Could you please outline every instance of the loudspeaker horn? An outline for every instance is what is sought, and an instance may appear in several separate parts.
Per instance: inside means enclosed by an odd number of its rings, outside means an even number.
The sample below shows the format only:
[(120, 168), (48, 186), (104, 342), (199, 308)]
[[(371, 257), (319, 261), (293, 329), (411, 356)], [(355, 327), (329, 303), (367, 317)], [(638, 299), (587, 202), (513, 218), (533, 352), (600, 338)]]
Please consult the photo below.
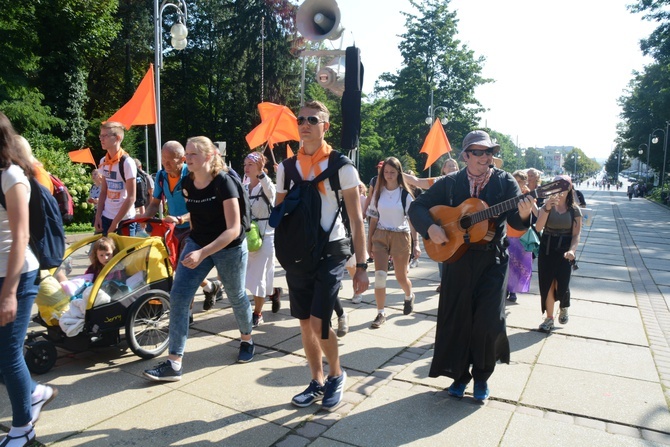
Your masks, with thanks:
[(296, 16), (296, 26), (300, 34), (307, 39), (312, 41), (331, 40), (338, 39), (342, 34), (344, 30), (340, 23), (340, 10), (335, 0), (306, 0), (298, 9)]

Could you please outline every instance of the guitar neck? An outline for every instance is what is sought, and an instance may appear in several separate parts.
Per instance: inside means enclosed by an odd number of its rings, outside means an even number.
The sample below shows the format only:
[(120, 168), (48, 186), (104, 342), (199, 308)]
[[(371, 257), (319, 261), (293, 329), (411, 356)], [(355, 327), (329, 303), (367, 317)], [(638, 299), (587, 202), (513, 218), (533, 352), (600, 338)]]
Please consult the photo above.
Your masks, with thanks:
[(476, 213), (473, 213), (470, 217), (472, 226), (473, 225), (485, 220), (491, 219), (505, 212), (517, 207), (519, 202), (525, 197), (530, 196), (537, 199), (537, 190), (534, 190), (529, 193), (523, 194), (511, 199), (496, 204)]

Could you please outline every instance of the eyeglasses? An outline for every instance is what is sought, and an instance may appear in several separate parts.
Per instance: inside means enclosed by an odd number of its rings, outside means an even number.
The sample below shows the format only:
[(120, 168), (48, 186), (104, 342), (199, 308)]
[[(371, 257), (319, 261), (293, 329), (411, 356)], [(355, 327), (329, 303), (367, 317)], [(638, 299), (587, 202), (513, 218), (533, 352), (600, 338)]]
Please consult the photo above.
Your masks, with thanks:
[(488, 155), (493, 155), (494, 151), (494, 150), (490, 148), (485, 150), (477, 149), (476, 149), (465, 151), (477, 157), (480, 157), (485, 154)]
[(319, 121), (319, 117), (315, 116), (310, 116), (306, 117), (302, 116), (298, 116), (300, 117), (297, 117), (297, 123), (299, 126), (303, 125), (306, 121), (311, 125), (317, 125), (317, 124), (325, 122), (326, 121), (320, 120)]
[(99, 137), (99, 139), (106, 138), (112, 136), (116, 136), (113, 134), (100, 134)]

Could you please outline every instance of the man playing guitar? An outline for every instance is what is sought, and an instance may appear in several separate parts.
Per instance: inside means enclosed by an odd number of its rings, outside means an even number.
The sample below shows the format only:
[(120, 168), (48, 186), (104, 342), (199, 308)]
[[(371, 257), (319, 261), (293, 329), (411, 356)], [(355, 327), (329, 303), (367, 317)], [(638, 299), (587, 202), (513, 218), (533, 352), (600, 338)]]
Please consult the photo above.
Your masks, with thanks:
[[(518, 230), (527, 229), (534, 198), (519, 198), (518, 206), (492, 217), (488, 222), (490, 236), (481, 243), (477, 243), (482, 237), (470, 239), (468, 232), (464, 231), (464, 246), (455, 262), (444, 264), (438, 313), (436, 339), (430, 377), (447, 376), (455, 380), (447, 390), (451, 396), (462, 397), (469, 382), (474, 378), (473, 398), (484, 402), (489, 396), (488, 379), (493, 372), (497, 361), (509, 363), (510, 351), (506, 330), (504, 307), (508, 265), (508, 258), (505, 241), (506, 223)], [(430, 209), (441, 204), (456, 208), (468, 199), (475, 197), (492, 206), (521, 195), (518, 185), (512, 175), (493, 166), (493, 156), (499, 152), (500, 146), (494, 143), (486, 132), (479, 130), (467, 134), (461, 148), (466, 167), (441, 179), (412, 203), (408, 214), (417, 232), (434, 244), (449, 244), (449, 239), (441, 224), (434, 222)]]

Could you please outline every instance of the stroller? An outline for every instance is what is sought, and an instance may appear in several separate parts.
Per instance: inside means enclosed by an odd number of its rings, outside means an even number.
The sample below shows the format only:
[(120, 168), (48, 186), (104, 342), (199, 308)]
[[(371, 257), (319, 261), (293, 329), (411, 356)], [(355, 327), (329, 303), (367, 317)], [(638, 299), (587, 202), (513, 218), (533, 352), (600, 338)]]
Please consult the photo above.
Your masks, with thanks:
[[(170, 310), (169, 293), (177, 260), (178, 242), (174, 234), (174, 224), (157, 219), (142, 218), (123, 222), (117, 233), (107, 235), (115, 242), (118, 252), (105, 266), (94, 281), (88, 281), (84, 273), (90, 263), (88, 254), (93, 245), (102, 235), (97, 234), (78, 241), (67, 248), (64, 259), (60, 266), (50, 271), (50, 275), (42, 279), (36, 301), (38, 312), (32, 320), (46, 329), (30, 332), (24, 345), (24, 357), (29, 370), (36, 374), (47, 373), (57, 361), (57, 347), (74, 352), (81, 352), (91, 348), (116, 345), (121, 342), (121, 328), (125, 330), (125, 339), (132, 352), (145, 359), (153, 358), (164, 352), (168, 345), (168, 327)], [(145, 223), (151, 226), (150, 238), (129, 237), (129, 224), (134, 222)]]

